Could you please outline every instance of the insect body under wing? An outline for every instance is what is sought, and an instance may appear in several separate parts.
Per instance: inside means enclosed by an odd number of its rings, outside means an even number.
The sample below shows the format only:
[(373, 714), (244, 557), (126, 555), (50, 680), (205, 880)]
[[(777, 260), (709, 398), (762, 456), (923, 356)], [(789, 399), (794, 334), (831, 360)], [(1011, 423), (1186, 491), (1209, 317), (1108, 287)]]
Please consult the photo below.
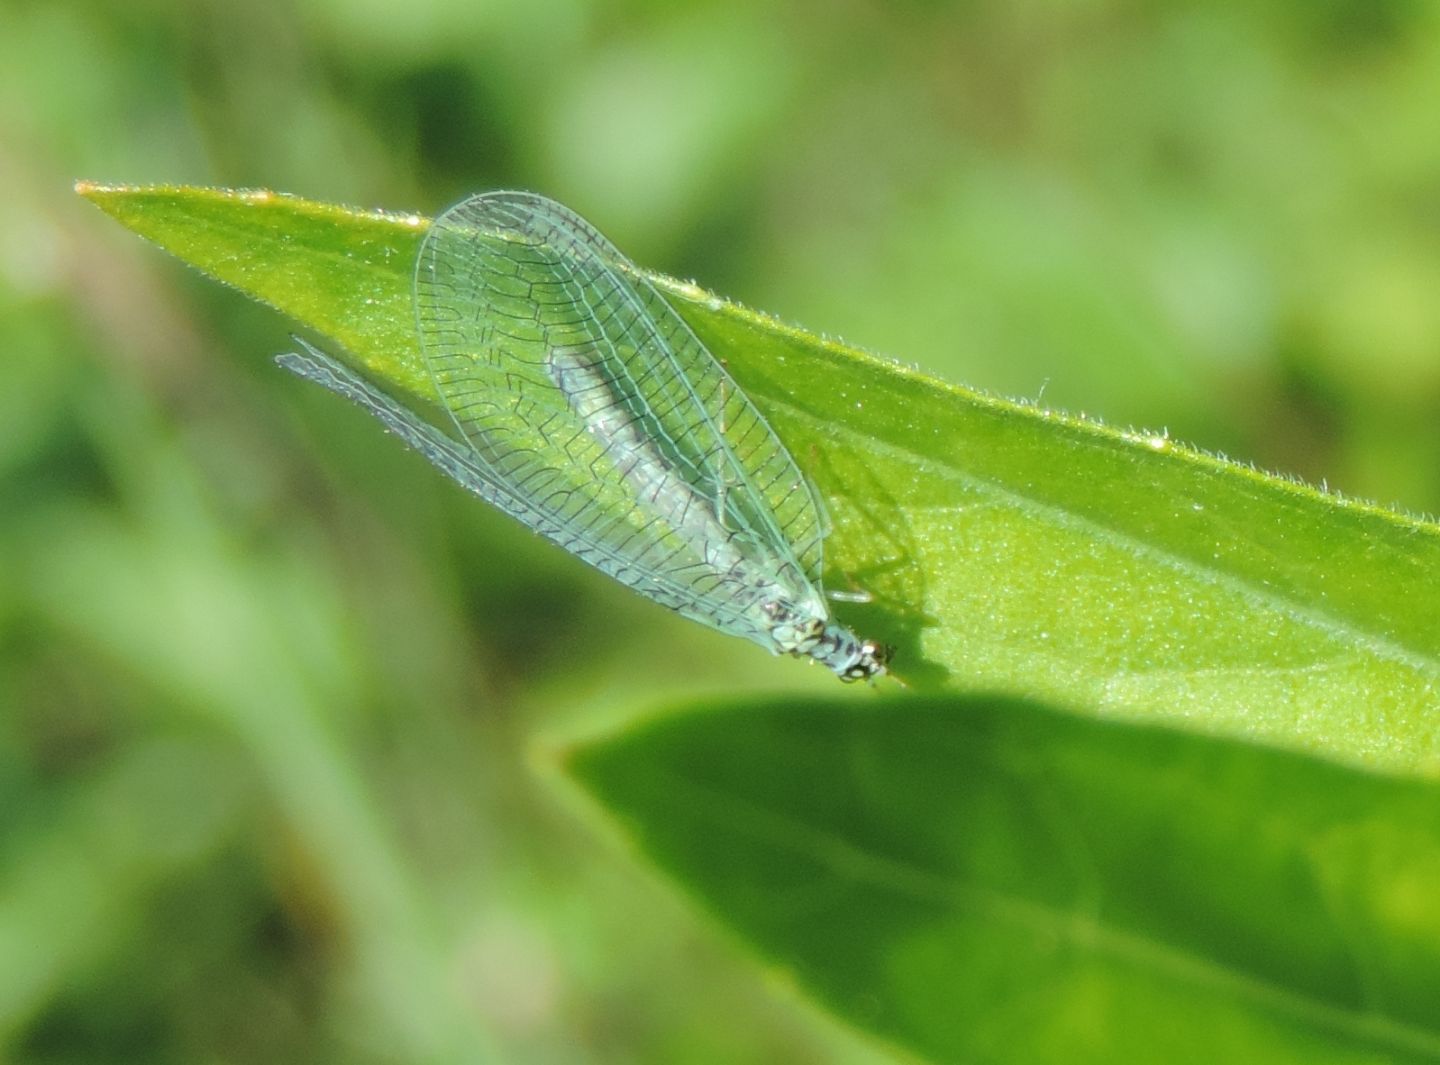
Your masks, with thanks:
[(504, 470), (579, 540), (602, 543), (632, 562), (638, 581), (616, 575), (644, 590), (645, 574), (667, 573), (692, 589), (694, 600), (682, 612), (775, 649), (765, 604), (781, 600), (802, 614), (826, 616), (819, 585), (821, 528), (811, 487), (755, 408), (673, 311), (625, 258), (577, 216), (543, 198), (501, 192), (474, 197), (438, 218), (424, 242), (416, 272), (416, 302), (422, 347), (438, 391), (464, 437), (491, 465)]
[(471, 404), (479, 401), (486, 416), (549, 383), (543, 370), (554, 353), (583, 357), (639, 433), (742, 539), (753, 540), (761, 551), (797, 566), (806, 582), (819, 586), (822, 532), (817, 499), (795, 463), (758, 411), (669, 305), (618, 251), (573, 212), (540, 197), (515, 193), (489, 193), (465, 201), (438, 219), (425, 239), (416, 272), (416, 301), (423, 349), (438, 388), (466, 437), (485, 437), (492, 427)]

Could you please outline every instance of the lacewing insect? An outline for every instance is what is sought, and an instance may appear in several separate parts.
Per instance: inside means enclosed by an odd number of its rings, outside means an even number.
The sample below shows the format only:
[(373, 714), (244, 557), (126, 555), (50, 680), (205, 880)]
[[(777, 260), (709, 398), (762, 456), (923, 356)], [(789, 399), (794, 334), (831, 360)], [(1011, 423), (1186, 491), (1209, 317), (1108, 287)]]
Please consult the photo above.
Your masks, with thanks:
[(434, 426), (342, 364), (302, 340), (303, 352), (278, 356), (278, 364), (359, 404), (454, 480), (583, 560), (646, 596), (694, 620), (781, 653), (812, 658), (848, 682), (885, 674), (890, 648), (857, 637), (831, 619), (821, 582), (825, 517), (814, 489), (756, 407), (649, 281), (586, 221), (558, 203), (524, 192), (491, 192), (473, 196), (440, 215), (423, 238), (414, 273), (414, 302), (421, 353), (454, 432)]

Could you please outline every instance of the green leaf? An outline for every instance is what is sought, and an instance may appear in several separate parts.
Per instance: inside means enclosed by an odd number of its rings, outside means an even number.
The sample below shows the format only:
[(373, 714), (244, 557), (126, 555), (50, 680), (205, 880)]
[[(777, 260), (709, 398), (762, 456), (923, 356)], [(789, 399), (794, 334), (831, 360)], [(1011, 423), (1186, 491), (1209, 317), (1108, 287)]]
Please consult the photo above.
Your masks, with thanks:
[[(875, 602), (839, 611), (860, 633), (898, 645), (896, 672), (915, 688), (968, 687), (1040, 698), (1084, 713), (1176, 722), (1193, 729), (1254, 739), (1394, 771), (1433, 777), (1440, 773), (1440, 597), (1433, 593), (1440, 566), (1440, 530), (1425, 522), (1333, 496), (1191, 450), (1160, 436), (1133, 434), (959, 389), (717, 299), (690, 285), (656, 277), (663, 291), (773, 421), (829, 502), (836, 529), (827, 545), (830, 586), (864, 588)], [(192, 264), (339, 341), (357, 364), (398, 390), (433, 403), (410, 323), (410, 270), (424, 218), (316, 204), (286, 196), (185, 188), (121, 188), (81, 185), (79, 191), (124, 224)]]
[(1071, 1065), (1093, 1062), (1397, 1063), (1440, 1059), (1440, 784), (1383, 778), (1313, 758), (1175, 730), (1062, 715), (1016, 699), (917, 697), (880, 706), (797, 701), (678, 714), (570, 752), (567, 770), (621, 822), (632, 843), (790, 978), (846, 1020), (929, 1060)]

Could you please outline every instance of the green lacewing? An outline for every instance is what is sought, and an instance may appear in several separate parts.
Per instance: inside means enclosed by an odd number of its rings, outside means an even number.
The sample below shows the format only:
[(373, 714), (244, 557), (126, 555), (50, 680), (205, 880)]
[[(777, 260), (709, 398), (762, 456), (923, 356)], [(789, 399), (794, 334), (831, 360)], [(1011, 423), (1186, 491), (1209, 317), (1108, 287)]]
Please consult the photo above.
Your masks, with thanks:
[(885, 674), (891, 649), (855, 635), (832, 619), (820, 583), (826, 522), (818, 494), (757, 408), (650, 282), (592, 226), (564, 206), (535, 194), (503, 191), (473, 195), (436, 218), (422, 242), (414, 272), (414, 306), (421, 354), (451, 424), (444, 429), (430, 423), (339, 362), (300, 339), (304, 352), (278, 356), (278, 364), (357, 403), (459, 484), (615, 579), (689, 618), (781, 653), (812, 658), (848, 682)]

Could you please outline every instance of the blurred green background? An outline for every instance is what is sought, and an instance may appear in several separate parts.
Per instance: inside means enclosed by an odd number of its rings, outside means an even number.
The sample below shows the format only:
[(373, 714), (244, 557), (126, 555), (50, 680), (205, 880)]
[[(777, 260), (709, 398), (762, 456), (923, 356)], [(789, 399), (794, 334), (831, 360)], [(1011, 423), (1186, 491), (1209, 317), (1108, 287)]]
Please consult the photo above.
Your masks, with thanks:
[(547, 749), (677, 697), (747, 688), (835, 687), (829, 677), (687, 624), (621, 590), (455, 490), (359, 414), (274, 370), (268, 356), (289, 347), (286, 321), (166, 259), (71, 194), (71, 180), (267, 186), (323, 200), (432, 213), (471, 191), (508, 186), (546, 192), (584, 213), (638, 262), (975, 386), (1140, 426), (1409, 510), (1440, 511), (1440, 7), (1420, 0), (1295, 0), (1289, 3), (588, 3), (582, 0), (0, 2), (0, 815), (0, 1059), (21, 1062), (876, 1062), (886, 1057), (806, 1007), (626, 856), (555, 779)]

